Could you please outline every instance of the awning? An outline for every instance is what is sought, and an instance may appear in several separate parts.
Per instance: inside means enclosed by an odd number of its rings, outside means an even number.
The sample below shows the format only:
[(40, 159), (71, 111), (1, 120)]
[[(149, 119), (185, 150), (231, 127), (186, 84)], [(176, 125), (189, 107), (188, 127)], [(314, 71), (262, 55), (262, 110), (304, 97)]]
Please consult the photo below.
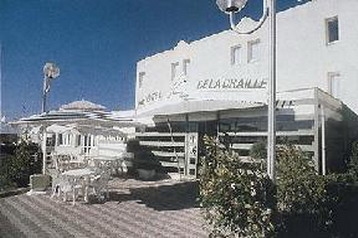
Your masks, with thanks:
[(199, 112), (210, 112), (226, 110), (235, 109), (244, 109), (262, 107), (266, 105), (264, 103), (256, 102), (239, 101), (229, 100), (204, 100), (192, 99), (190, 100), (184, 100), (168, 103), (156, 108), (149, 110), (144, 111), (140, 111), (136, 114), (138, 118), (142, 118), (166, 115), (170, 115), (185, 114)]
[(58, 110), (60, 111), (51, 111), (47, 113), (37, 114), (26, 118), (22, 118), (15, 122), (10, 123), (16, 125), (49, 125), (68, 126), (69, 124), (84, 125), (89, 125), (107, 127), (138, 127), (142, 125), (133, 118), (125, 117), (121, 117), (117, 115), (113, 112), (102, 112), (100, 111), (96, 112), (70, 111)]

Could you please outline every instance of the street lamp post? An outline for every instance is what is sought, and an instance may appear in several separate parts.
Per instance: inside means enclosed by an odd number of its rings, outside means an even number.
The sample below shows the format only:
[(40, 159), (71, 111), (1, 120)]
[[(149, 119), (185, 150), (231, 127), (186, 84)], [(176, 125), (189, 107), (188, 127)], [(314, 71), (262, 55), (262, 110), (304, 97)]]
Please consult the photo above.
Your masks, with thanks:
[[(46, 103), (47, 95), (50, 91), (51, 81), (59, 76), (60, 72), (60, 69), (53, 63), (46, 63), (43, 68), (44, 78), (43, 86), (42, 101), (42, 113), (46, 113)], [(41, 149), (42, 147), (43, 165), (43, 169), (42, 167), (43, 174), (46, 174), (46, 166), (47, 152), (46, 148), (47, 136), (46, 129), (44, 126), (42, 133), (42, 144)]]
[(269, 19), (269, 63), (269, 87), (268, 110), (268, 134), (267, 138), (268, 142), (267, 147), (267, 173), (271, 180), (275, 183), (275, 174), (276, 146), (276, 115), (275, 111), (276, 107), (276, 0), (263, 0), (263, 13), (261, 18), (255, 28), (245, 32), (242, 32), (237, 29), (234, 20), (234, 15), (242, 9), (244, 8), (248, 0), (217, 0), (216, 2), (221, 11), (222, 11), (229, 15), (231, 29), (235, 32), (239, 34), (250, 34), (254, 32), (260, 28), (268, 17)]
[(60, 69), (53, 63), (46, 63), (43, 68), (44, 78), (43, 84), (42, 101), (42, 113), (46, 112), (46, 106), (47, 94), (49, 93), (50, 89), (50, 85), (52, 80), (58, 77), (60, 73)]

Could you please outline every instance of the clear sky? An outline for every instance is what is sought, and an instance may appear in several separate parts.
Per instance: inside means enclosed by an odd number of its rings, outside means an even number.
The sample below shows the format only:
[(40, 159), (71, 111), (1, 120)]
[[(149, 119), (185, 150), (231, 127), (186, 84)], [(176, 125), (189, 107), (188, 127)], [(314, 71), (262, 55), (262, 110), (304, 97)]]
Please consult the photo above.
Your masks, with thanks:
[[(219, 11), (214, 0), (0, 0), (0, 29), (1, 59), (1, 112), (9, 121), (40, 112), (43, 77), (42, 68), (46, 62), (55, 62), (61, 69), (61, 76), (53, 81), (48, 100), (48, 109), (57, 109), (60, 105), (74, 101), (84, 99), (103, 105), (109, 110), (125, 110), (134, 108), (135, 73), (136, 62), (148, 56), (171, 48), (176, 45), (178, 41), (183, 40), (190, 42), (229, 28), (227, 16)], [(257, 19), (261, 13), (262, 0), (249, 0), (247, 6), (239, 15), (248, 15)], [(279, 10), (298, 4), (296, 0), (276, 0)]]

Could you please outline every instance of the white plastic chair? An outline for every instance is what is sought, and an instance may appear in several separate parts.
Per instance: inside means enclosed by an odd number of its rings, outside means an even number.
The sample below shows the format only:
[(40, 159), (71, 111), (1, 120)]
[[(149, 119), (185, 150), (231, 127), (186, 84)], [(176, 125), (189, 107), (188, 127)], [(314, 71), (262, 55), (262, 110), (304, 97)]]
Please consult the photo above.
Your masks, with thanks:
[(108, 183), (110, 178), (110, 174), (109, 170), (105, 169), (106, 170), (99, 170), (99, 173), (91, 177), (89, 183), (89, 189), (93, 188), (92, 189), (92, 190), (95, 196), (100, 200), (104, 199), (103, 196), (104, 195), (106, 200), (107, 199), (109, 198), (109, 194)]

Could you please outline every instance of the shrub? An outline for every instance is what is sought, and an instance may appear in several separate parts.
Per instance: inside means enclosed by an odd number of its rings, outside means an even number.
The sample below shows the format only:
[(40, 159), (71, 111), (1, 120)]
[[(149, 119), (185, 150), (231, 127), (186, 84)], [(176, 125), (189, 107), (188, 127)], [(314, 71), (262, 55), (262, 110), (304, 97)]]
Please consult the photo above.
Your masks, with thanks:
[(204, 142), (206, 150), (206, 154), (203, 159), (200, 171), (200, 192), (201, 204), (204, 209), (204, 215), (206, 219), (212, 227), (211, 235), (218, 236), (228, 236), (236, 234), (241, 236), (258, 237), (269, 237), (273, 235), (274, 229), (272, 218), (274, 199), (273, 187), (270, 181), (263, 171), (256, 165), (246, 165), (241, 162), (238, 155), (230, 151), (219, 149), (218, 142), (211, 138), (205, 137)]
[(265, 160), (267, 157), (267, 153), (266, 142), (264, 141), (260, 141), (258, 142), (253, 144), (253, 146), (251, 147), (249, 155), (253, 158), (259, 160)]
[(349, 176), (350, 182), (356, 183), (357, 181), (358, 183), (358, 141), (354, 141), (356, 142), (353, 142), (352, 146), (350, 159), (348, 165), (348, 171), (347, 175)]
[(24, 187), (28, 186), (29, 182), (29, 176), (37, 173), (41, 173), (42, 164), (41, 155), (39, 151), (39, 147), (35, 144), (22, 140), (16, 147), (14, 155), (9, 155), (3, 162), (0, 173), (0, 186), (2, 190), (11, 188), (16, 187)]
[(280, 232), (290, 237), (294, 236), (297, 237), (310, 234), (316, 236), (325, 234), (329, 230), (329, 226), (332, 222), (331, 218), (332, 210), (332, 206), (336, 198), (330, 195), (327, 190), (330, 183), (335, 181), (335, 176), (321, 176), (317, 174), (311, 160), (305, 156), (303, 152), (292, 145), (285, 146), (280, 146), (277, 151), (277, 184), (277, 208), (281, 215)]
[(334, 221), (337, 204), (341, 187), (334, 186), (337, 182), (339, 177), (334, 175), (326, 176), (321, 176), (317, 174), (311, 160), (299, 149), (291, 145), (280, 146), (277, 150), (277, 174), (275, 187), (265, 174), (260, 164), (243, 164), (237, 154), (218, 145), (216, 140), (206, 137), (205, 144), (206, 153), (202, 161), (200, 172), (200, 198), (206, 220), (211, 224), (212, 228), (211, 234), (217, 236), (262, 237), (270, 237), (274, 236), (285, 237), (327, 237)]

